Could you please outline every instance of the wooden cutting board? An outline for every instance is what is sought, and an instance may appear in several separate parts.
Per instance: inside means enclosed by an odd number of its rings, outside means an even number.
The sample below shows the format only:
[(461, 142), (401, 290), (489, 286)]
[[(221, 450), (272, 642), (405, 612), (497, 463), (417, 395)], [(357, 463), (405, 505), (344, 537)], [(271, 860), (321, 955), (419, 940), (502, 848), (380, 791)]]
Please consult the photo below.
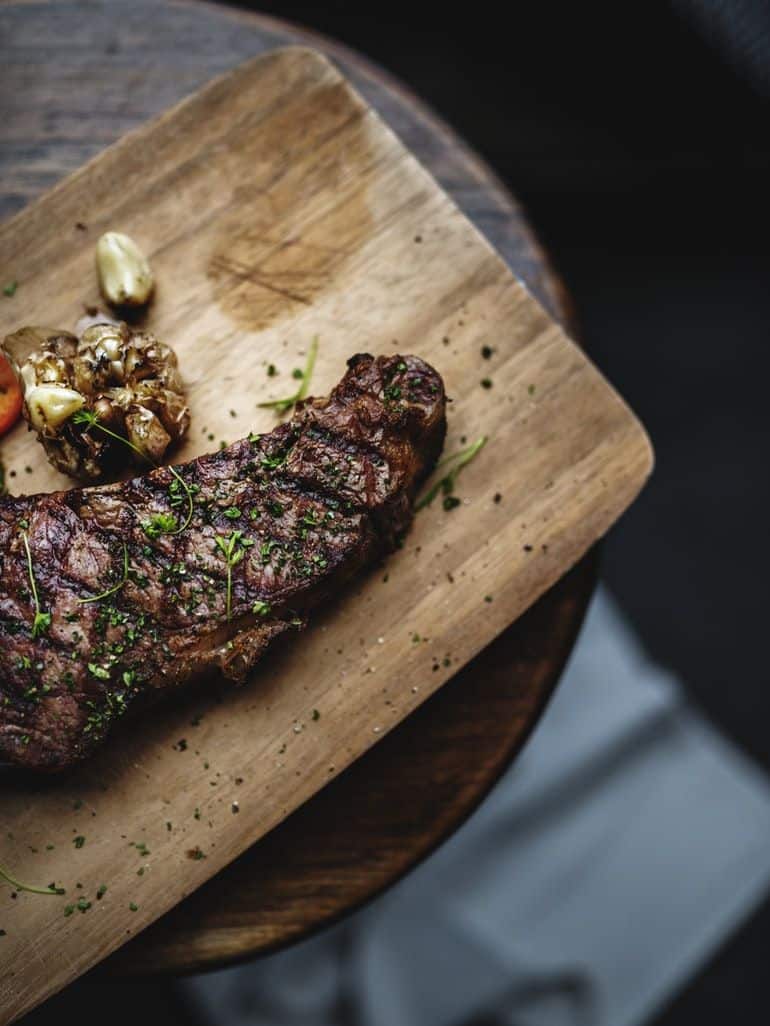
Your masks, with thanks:
[[(516, 280), (493, 250), (324, 57), (295, 47), (257, 59), (218, 80), (153, 123), (127, 137), (0, 229), (0, 280), (19, 282), (16, 294), (0, 301), (0, 331), (4, 334), (29, 322), (71, 329), (85, 306), (99, 303), (93, 267), (94, 241), (106, 229), (126, 230), (150, 256), (159, 285), (146, 325), (176, 348), (189, 389), (193, 428), (180, 458), (193, 457), (251, 431), (270, 430), (276, 417), (256, 403), (292, 392), (311, 339), (318, 334), (321, 344), (311, 391), (323, 395), (342, 375), (347, 357), (358, 351), (417, 353), (440, 369), (452, 398), (447, 453), (485, 434), (490, 441), (459, 479), (460, 507), (446, 513), (438, 502), (420, 513), (403, 549), (317, 617), (307, 633), (273, 652), (242, 690), (218, 684), (156, 713), (140, 728), (116, 733), (106, 751), (71, 775), (38, 781), (9, 777), (0, 796), (0, 863), (28, 883), (57, 882), (68, 890), (64, 898), (0, 892), (0, 1022), (11, 1021), (99, 961), (235, 858), (386, 733), (533, 602), (601, 536), (635, 497), (652, 467), (650, 443), (637, 420), (593, 366)], [(11, 492), (47, 490), (70, 485), (49, 467), (32, 435), (21, 426), (1, 442)], [(91, 907), (64, 915), (82, 897)]]

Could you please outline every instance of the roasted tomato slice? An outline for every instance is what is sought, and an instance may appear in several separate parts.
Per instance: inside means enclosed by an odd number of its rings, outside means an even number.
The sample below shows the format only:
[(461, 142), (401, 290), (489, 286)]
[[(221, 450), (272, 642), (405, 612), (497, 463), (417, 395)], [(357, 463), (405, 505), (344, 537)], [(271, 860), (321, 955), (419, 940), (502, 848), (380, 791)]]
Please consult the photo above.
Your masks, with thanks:
[(0, 436), (4, 434), (13, 426), (20, 416), (22, 408), (22, 395), (21, 388), (8, 360), (4, 355), (0, 353)]

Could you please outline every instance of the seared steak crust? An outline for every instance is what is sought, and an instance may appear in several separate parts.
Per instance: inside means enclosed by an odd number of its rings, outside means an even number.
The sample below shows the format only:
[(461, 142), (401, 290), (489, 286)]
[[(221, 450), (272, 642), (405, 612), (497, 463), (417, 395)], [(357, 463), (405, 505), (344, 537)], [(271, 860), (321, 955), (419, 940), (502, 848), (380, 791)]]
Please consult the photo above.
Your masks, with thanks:
[[(178, 686), (214, 668), (240, 682), (273, 638), (304, 623), (308, 610), (392, 546), (411, 520), (414, 493), (440, 452), (445, 432), (445, 395), (440, 375), (416, 357), (357, 355), (349, 361), (349, 371), (327, 399), (307, 399), (286, 424), (175, 469), (192, 494), (192, 515), (187, 526), (188, 496), (168, 467), (124, 483), (18, 498), (0, 497), (0, 761), (40, 770), (59, 770), (84, 758), (105, 738), (112, 726), (136, 701)], [(37, 618), (30, 568), (42, 617)]]

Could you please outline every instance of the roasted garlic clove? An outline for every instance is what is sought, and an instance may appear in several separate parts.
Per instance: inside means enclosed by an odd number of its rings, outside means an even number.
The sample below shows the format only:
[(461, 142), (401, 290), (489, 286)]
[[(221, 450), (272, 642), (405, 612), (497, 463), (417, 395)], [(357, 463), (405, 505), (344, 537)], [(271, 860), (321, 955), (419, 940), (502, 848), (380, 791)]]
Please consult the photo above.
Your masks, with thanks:
[(107, 232), (100, 237), (96, 245), (96, 264), (100, 287), (105, 299), (114, 306), (142, 306), (148, 302), (154, 287), (154, 278), (148, 261), (136, 243), (127, 235), (117, 232)]
[(137, 448), (152, 462), (157, 463), (161, 460), (171, 440), (170, 436), (157, 416), (150, 409), (135, 403), (133, 407), (125, 416), (126, 431), (128, 440)]
[(86, 402), (85, 398), (79, 391), (56, 384), (44, 383), (25, 388), (24, 397), (30, 424), (40, 433), (53, 434), (76, 412), (84, 407)]

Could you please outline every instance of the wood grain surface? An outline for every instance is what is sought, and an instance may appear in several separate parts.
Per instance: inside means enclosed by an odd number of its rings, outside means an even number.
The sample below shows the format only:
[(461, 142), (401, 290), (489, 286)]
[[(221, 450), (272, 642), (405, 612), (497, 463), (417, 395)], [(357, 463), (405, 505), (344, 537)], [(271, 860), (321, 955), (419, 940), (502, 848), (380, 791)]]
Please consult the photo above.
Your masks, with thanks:
[[(324, 61), (306, 51), (291, 51), (249, 66), (213, 86), (138, 137), (129, 139), (6, 227), (0, 236), (3, 267), (13, 258), (25, 287), (3, 311), (5, 329), (45, 306), (55, 323), (70, 324), (88, 296), (92, 233), (108, 226), (129, 229), (151, 253), (160, 279), (176, 285), (159, 293), (151, 325), (176, 345), (190, 379), (193, 410), (219, 438), (234, 427), (213, 383), (226, 380), (235, 410), (259, 430), (252, 388), (239, 393), (239, 381), (257, 381), (267, 353), (286, 373), (314, 332), (326, 340), (316, 379), (321, 391), (339, 376), (341, 358), (354, 348), (413, 349), (440, 365), (455, 396), (454, 434), (483, 430), (493, 437), (484, 454), (465, 474), (470, 502), (450, 518), (425, 515), (389, 571), (397, 598), (384, 596), (381, 578), (369, 580), (291, 651), (275, 657), (249, 692), (199, 701), (207, 710), (189, 759), (171, 746), (192, 710), (170, 711), (146, 733), (59, 786), (13, 788), (0, 801), (3, 818), (25, 849), (58, 841), (52, 851), (24, 863), (62, 881), (74, 868), (65, 846), (85, 807), (95, 814), (78, 873), (87, 888), (111, 867), (110, 897), (74, 925), (24, 894), (10, 914), (6, 951), (18, 958), (1, 993), (11, 1016), (67, 980), (178, 900), (296, 806), (438, 686), (450, 669), (476, 652), (584, 552), (632, 498), (650, 467), (646, 438), (623, 405), (417, 165)], [(15, 435), (8, 461), (33, 465), (32, 482), (51, 487), (28, 438)], [(494, 401), (478, 387), (482, 344), (495, 344)], [(41, 970), (24, 953), (47, 948), (66, 955), (59, 973)], [(131, 839), (154, 851), (139, 882), (127, 856)], [(59, 234), (71, 223), (76, 238), (62, 254)], [(183, 846), (199, 844), (207, 859), (187, 860)], [(371, 632), (375, 605), (381, 648)], [(309, 711), (323, 706), (323, 715), (310, 726)], [(241, 811), (232, 815), (233, 793)]]

